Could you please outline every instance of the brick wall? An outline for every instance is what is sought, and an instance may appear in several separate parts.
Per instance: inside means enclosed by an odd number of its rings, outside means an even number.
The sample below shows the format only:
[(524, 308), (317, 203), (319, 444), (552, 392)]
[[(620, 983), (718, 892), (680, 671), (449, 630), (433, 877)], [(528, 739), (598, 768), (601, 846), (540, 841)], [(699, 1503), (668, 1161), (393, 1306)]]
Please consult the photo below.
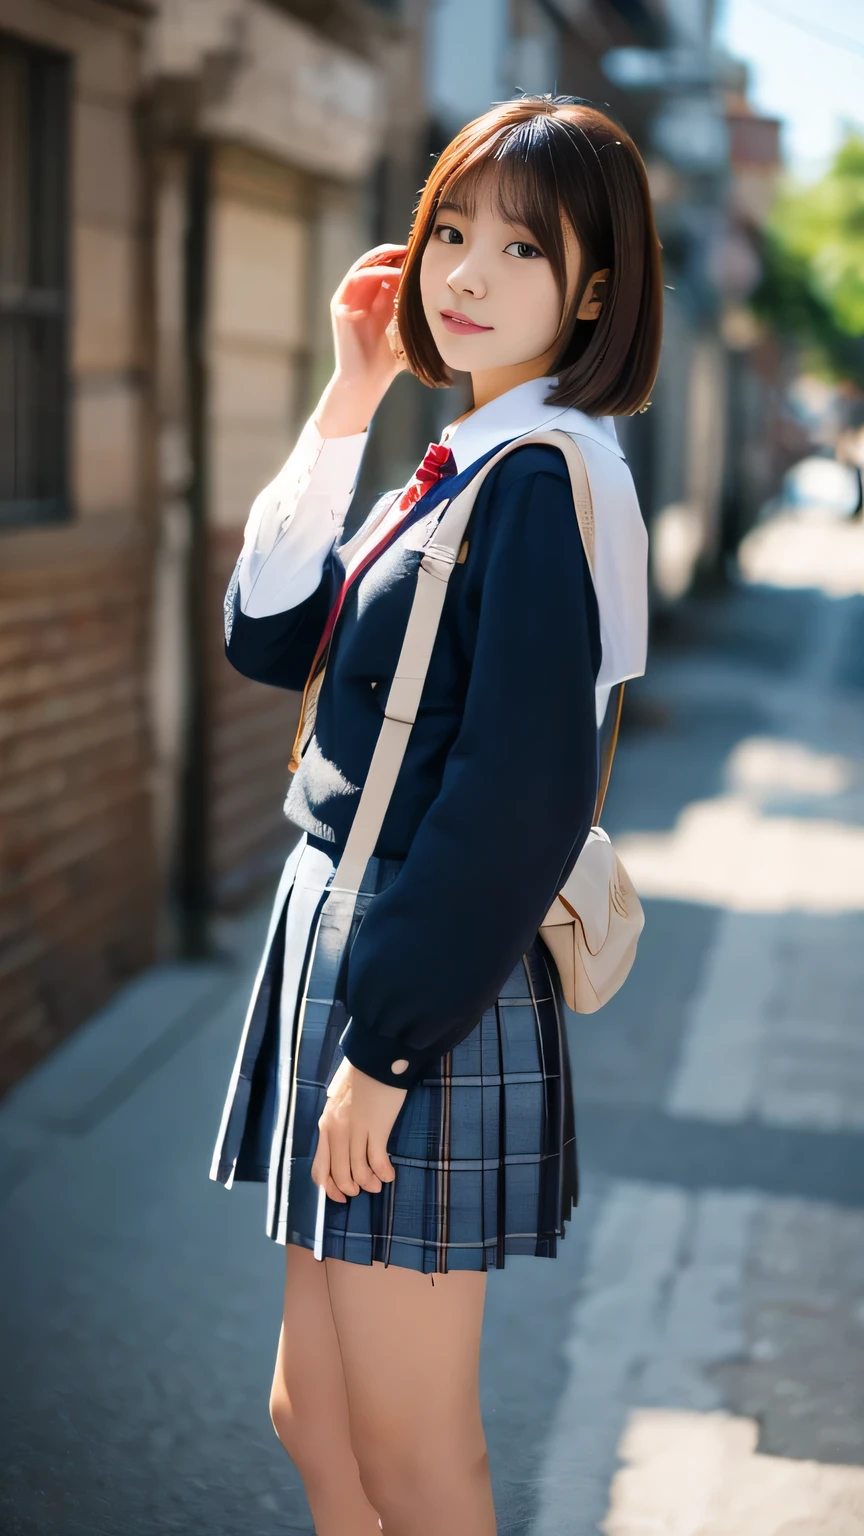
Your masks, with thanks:
[(49, 535), (43, 533), (38, 555), (5, 563), (0, 574), (0, 1000), (0, 1092), (7, 1087), (152, 958), (155, 900), (143, 685), (145, 592), (140, 551), (132, 546), (69, 552), (68, 544), (52, 557)]

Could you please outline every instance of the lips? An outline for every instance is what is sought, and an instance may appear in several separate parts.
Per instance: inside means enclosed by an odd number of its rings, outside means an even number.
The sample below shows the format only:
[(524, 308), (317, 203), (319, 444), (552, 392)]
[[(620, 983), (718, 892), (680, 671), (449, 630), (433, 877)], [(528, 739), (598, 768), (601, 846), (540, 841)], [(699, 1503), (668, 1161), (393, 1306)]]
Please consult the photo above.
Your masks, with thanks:
[(474, 335), (491, 331), (493, 327), (479, 325), (472, 321), (465, 315), (460, 312), (444, 310), (440, 312), (442, 323), (449, 332), (460, 335)]

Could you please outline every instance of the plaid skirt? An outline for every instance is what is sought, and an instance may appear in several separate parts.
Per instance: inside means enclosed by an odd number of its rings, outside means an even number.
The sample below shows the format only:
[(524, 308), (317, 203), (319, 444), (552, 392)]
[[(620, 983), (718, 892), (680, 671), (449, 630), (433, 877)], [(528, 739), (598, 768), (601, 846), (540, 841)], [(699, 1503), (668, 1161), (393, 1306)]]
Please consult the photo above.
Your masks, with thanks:
[(408, 1090), (387, 1143), (396, 1178), (376, 1193), (363, 1191), (341, 1203), (328, 1198), (310, 1177), (326, 1090), (343, 1057), (338, 1040), (348, 1021), (341, 990), (353, 936), (372, 900), (396, 879), (402, 861), (371, 858), (357, 901), (328, 892), (336, 862), (326, 844), (304, 837), (289, 857), (278, 890), (223, 1113), (210, 1176), (230, 1188), (235, 1180), (268, 1183), (266, 1231), (275, 1242), (302, 1244), (317, 1255), (368, 1264), (375, 1260), (427, 1273), (504, 1268), (506, 1255), (554, 1256), (578, 1195), (573, 1096), (560, 983), (539, 937), (515, 967), (497, 999), (462, 1043), (435, 1061)]

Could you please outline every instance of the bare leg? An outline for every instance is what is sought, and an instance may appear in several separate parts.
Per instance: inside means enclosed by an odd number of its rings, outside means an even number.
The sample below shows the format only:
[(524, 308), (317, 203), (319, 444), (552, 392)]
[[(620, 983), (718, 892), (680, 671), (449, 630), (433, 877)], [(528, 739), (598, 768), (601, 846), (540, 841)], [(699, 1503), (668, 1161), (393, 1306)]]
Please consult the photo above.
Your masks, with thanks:
[(300, 1473), (318, 1536), (382, 1536), (378, 1516), (364, 1493), (350, 1437), (348, 1403), (340, 1351), (331, 1308), (325, 1265), (302, 1246), (289, 1244), (283, 1319), (270, 1402), (271, 1417), (280, 1440)]
[(325, 1258), (331, 1300), (348, 1395), (351, 1439), (366, 1494), (382, 1518), (384, 1536), (495, 1536), (496, 1524), (479, 1400), (479, 1358), (486, 1275), (475, 1271), (433, 1276), (375, 1262), (369, 1266)]

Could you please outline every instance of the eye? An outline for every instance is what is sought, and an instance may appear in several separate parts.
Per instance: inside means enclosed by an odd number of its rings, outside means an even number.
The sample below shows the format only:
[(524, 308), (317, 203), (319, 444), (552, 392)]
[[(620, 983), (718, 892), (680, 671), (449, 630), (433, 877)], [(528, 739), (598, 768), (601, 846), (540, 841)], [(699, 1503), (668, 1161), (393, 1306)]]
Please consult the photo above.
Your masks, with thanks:
[(522, 259), (527, 259), (542, 258), (543, 253), (538, 248), (532, 244), (524, 241), (513, 241), (505, 249), (505, 254), (510, 254)]
[(454, 227), (444, 224), (440, 224), (435, 227), (434, 235), (444, 243), (453, 245), (463, 243), (463, 237), (461, 232)]

